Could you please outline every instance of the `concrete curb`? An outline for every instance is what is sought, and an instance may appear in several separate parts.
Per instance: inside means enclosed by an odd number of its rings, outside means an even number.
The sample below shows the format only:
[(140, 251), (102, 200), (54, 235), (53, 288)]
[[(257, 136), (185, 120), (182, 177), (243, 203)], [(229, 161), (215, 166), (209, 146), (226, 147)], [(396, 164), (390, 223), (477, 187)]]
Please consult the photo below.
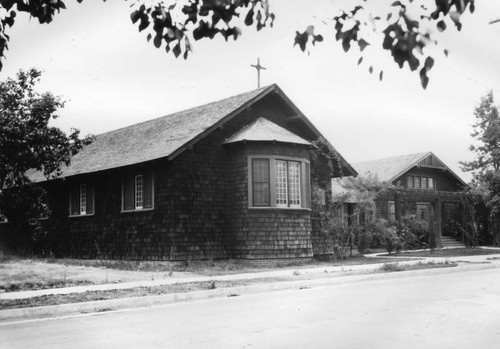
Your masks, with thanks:
[(208, 300), (214, 298), (249, 295), (270, 292), (304, 289), (314, 287), (346, 286), (353, 283), (377, 280), (422, 276), (430, 276), (450, 273), (465, 272), (499, 268), (499, 264), (489, 263), (434, 269), (426, 269), (410, 271), (356, 275), (349, 275), (327, 278), (320, 278), (307, 280), (287, 281), (237, 287), (195, 291), (191, 292), (115, 299), (58, 305), (0, 310), (0, 324), (14, 322), (58, 317), (125, 309), (130, 309), (192, 301)]

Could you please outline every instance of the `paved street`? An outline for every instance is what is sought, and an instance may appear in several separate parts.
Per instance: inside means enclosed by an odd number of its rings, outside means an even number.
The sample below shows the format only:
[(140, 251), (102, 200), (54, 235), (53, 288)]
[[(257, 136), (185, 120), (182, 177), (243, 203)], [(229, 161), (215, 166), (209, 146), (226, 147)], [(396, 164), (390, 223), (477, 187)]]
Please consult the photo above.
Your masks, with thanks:
[(0, 348), (255, 348), (483, 348), (497, 348), (500, 342), (500, 277), (498, 269), (430, 276), (409, 277), (344, 284), (332, 287), (316, 288), (170, 305), (151, 308), (49, 320), (0, 325)]

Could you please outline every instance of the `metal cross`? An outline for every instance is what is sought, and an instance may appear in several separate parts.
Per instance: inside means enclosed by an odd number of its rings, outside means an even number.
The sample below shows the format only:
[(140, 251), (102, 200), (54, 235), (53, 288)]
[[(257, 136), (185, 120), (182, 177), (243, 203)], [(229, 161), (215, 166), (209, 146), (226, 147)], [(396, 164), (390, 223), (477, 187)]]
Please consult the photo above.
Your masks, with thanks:
[(256, 65), (252, 65), (250, 66), (256, 68), (257, 72), (257, 78), (258, 88), (260, 88), (260, 70), (266, 70), (266, 68), (260, 65), (260, 58), (257, 58), (257, 63)]

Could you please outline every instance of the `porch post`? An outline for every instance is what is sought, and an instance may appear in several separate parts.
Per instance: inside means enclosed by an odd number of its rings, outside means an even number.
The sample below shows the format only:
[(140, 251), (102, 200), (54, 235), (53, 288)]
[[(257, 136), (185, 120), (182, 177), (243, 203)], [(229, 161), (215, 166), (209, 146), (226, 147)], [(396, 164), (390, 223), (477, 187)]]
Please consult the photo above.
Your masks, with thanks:
[(442, 248), (442, 203), (441, 198), (438, 197), (435, 201), (435, 244), (436, 248)]
[(396, 192), (394, 197), (395, 209), (395, 217), (397, 222), (401, 222), (401, 212), (400, 201), (400, 197), (399, 193)]

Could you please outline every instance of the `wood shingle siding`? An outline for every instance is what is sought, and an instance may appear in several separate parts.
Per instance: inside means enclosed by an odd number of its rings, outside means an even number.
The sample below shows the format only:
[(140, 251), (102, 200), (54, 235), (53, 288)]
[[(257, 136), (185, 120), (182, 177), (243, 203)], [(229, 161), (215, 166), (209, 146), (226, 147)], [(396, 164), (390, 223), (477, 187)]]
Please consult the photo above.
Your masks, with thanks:
[[(273, 85), (249, 93), (112, 132), (98, 137), (90, 150), (99, 152), (94, 159), (86, 148), (67, 170), (62, 178), (41, 183), (48, 191), (52, 214), (43, 223), (48, 233), (48, 240), (44, 250), (53, 252), (56, 257), (125, 259), (136, 260), (173, 260), (233, 258), (258, 260), (269, 259), (312, 258), (312, 251), (310, 210), (308, 204), (298, 208), (254, 208), (249, 205), (249, 157), (262, 155), (298, 159), (308, 165), (310, 144), (321, 135), (277, 87)], [(278, 141), (241, 141), (225, 144), (226, 140), (260, 118), (264, 118), (283, 129), (279, 134), (287, 134), (287, 140), (303, 139), (302, 144)], [(93, 185), (93, 215), (69, 218), (69, 190), (83, 183)], [(310, 194), (309, 182), (301, 185), (303, 203)], [(352, 175), (356, 173), (341, 157), (343, 169)], [(310, 181), (305, 166), (301, 179)], [(174, 131), (163, 130), (173, 126)], [(131, 151), (135, 146), (137, 154)]]

